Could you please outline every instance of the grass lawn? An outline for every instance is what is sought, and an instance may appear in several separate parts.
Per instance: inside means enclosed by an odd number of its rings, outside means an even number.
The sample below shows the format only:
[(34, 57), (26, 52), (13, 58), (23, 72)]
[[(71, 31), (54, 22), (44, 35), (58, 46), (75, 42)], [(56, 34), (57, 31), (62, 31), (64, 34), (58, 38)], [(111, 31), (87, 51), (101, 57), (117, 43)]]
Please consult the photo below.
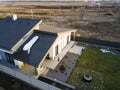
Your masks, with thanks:
[[(113, 55), (110, 53), (102, 53), (99, 48), (98, 48), (91, 46), (87, 46), (83, 51), (82, 55), (80, 56), (76, 65), (68, 80), (67, 79), (67, 83), (72, 85), (76, 86), (77, 89), (80, 90), (78, 89), (87, 90), (120, 90), (120, 57), (118, 56)], [(91, 82), (85, 82), (83, 79), (83, 75), (85, 74), (88, 73), (92, 75), (93, 79)]]

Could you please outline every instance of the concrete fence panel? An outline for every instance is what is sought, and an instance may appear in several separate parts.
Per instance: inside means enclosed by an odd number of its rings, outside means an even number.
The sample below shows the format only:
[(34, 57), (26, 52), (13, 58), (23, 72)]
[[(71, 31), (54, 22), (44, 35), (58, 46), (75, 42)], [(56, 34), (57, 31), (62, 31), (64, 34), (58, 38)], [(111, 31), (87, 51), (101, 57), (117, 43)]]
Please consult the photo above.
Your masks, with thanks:
[(34, 78), (26, 75), (17, 71), (10, 68), (6, 66), (0, 64), (0, 70), (3, 71), (3, 72), (8, 74), (19, 79), (28, 83), (31, 85), (43, 90), (62, 90), (56, 87), (41, 81)]
[(11, 75), (14, 76), (15, 75), (15, 71), (14, 71), (11, 69), (3, 65), (1, 65), (0, 66), (2, 66), (2, 71), (6, 72), (6, 73)]
[(16, 73), (16, 77), (19, 78), (24, 81), (29, 83), (30, 81), (29, 76), (23, 74), (19, 72), (15, 71)]
[(36, 86), (44, 90), (49, 90), (48, 84), (41, 81), (37, 80), (33, 78), (31, 78), (31, 84), (32, 82), (33, 86)]

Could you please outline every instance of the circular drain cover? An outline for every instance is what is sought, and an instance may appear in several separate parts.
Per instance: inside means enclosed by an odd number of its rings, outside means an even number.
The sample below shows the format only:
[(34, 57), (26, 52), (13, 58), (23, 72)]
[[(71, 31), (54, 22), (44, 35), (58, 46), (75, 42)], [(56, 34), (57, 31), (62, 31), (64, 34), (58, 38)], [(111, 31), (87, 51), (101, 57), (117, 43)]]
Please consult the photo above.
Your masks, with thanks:
[(90, 82), (92, 80), (92, 76), (88, 74), (85, 74), (83, 78), (85, 79), (83, 80)]

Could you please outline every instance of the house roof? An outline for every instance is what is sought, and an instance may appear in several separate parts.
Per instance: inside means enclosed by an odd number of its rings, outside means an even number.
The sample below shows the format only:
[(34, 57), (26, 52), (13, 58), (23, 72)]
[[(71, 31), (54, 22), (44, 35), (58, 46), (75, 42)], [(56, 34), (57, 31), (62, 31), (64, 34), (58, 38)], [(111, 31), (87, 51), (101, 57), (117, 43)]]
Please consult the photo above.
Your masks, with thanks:
[[(34, 30), (34, 33), (28, 38), (30, 39), (26, 39), (28, 40), (19, 48), (17, 52), (13, 54), (13, 57), (18, 60), (22, 61), (33, 66), (37, 67), (47, 54), (50, 48), (56, 39), (57, 38), (57, 34), (56, 33), (52, 33), (43, 31), (40, 31)], [(26, 44), (27, 43), (34, 37), (36, 36), (39, 36), (39, 39), (37, 41), (32, 47), (30, 51), (30, 54), (27, 53), (27, 51), (23, 51), (23, 48)]]
[(11, 49), (23, 36), (34, 27), (37, 23), (41, 21), (42, 20), (34, 19), (20, 18), (19, 17), (16, 21), (12, 21), (11, 17), (7, 17), (1, 20), (0, 21), (0, 48), (6, 50), (10, 51)]
[[(17, 51), (17, 53), (16, 51), (13, 55), (14, 58), (23, 62), (31, 65), (37, 67), (44, 59), (48, 53), (50, 49), (54, 43), (58, 36), (58, 33), (61, 33), (71, 31), (71, 32), (75, 30), (73, 30), (60, 28), (44, 25), (40, 25), (40, 30), (33, 30), (33, 32), (31, 36), (23, 43)], [(23, 51), (23, 47), (34, 37), (36, 36), (39, 36), (39, 39), (37, 41), (32, 47), (30, 51), (30, 53), (29, 55), (27, 51)]]
[(39, 27), (40, 30), (51, 32), (57, 33), (70, 32), (75, 32), (76, 30), (75, 29), (65, 28), (61, 28), (53, 26), (46, 25), (40, 24)]

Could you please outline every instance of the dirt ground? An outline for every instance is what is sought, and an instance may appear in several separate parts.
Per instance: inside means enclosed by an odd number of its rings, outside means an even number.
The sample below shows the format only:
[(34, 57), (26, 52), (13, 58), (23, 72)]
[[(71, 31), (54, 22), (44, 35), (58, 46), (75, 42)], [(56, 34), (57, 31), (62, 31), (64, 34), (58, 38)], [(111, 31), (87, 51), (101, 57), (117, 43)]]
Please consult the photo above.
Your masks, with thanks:
[(74, 13), (72, 12), (68, 14), (63, 14), (59, 16), (53, 17), (50, 19), (49, 18), (50, 22), (45, 22), (45, 23), (53, 25), (58, 25), (56, 26), (63, 27), (77, 29), (76, 37), (77, 36), (78, 36), (90, 38), (94, 38), (104, 40), (112, 41), (116, 42), (120, 42), (120, 23), (119, 23), (117, 15), (115, 14), (112, 16), (106, 15), (105, 16), (106, 12), (92, 12), (89, 11), (85, 12), (83, 17), (84, 18), (80, 19), (80, 13), (76, 12)]
[(8, 76), (7, 74), (0, 72), (0, 90), (40, 90), (35, 88), (34, 87), (27, 84), (21, 81), (11, 77), (12, 76)]
[[(16, 14), (19, 16), (17, 17), (27, 17), (32, 18), (32, 14), (33, 16), (33, 18), (38, 18), (42, 19), (45, 24), (61, 27), (65, 27), (70, 28), (77, 29), (77, 33), (76, 36), (86, 37), (91, 38), (95, 38), (103, 40), (107, 40), (111, 41), (120, 42), (120, 23), (118, 19), (119, 15), (115, 10), (117, 9), (115, 8), (88, 8), (80, 7), (86, 5), (86, 3), (76, 2), (64, 2), (66, 3), (60, 2), (8, 2), (2, 2), (4, 3), (0, 3), (0, 17), (2, 18), (9, 15)], [(108, 15), (111, 14), (113, 15)]]
[[(27, 17), (32, 18), (32, 14), (33, 16), (33, 18), (38, 18), (42, 19), (45, 24), (61, 27), (63, 27), (77, 29), (77, 33), (76, 36), (86, 37), (91, 38), (95, 38), (103, 40), (107, 40), (111, 41), (120, 42), (120, 29), (119, 14), (116, 10), (118, 9), (114, 8), (85, 8), (80, 6), (83, 6), (87, 3), (75, 2), (64, 2), (66, 3), (60, 2), (8, 2), (3, 2), (5, 3), (0, 3), (0, 17), (2, 18), (9, 15), (16, 14), (19, 16), (17, 17)], [(112, 15), (109, 15), (110, 14)]]

